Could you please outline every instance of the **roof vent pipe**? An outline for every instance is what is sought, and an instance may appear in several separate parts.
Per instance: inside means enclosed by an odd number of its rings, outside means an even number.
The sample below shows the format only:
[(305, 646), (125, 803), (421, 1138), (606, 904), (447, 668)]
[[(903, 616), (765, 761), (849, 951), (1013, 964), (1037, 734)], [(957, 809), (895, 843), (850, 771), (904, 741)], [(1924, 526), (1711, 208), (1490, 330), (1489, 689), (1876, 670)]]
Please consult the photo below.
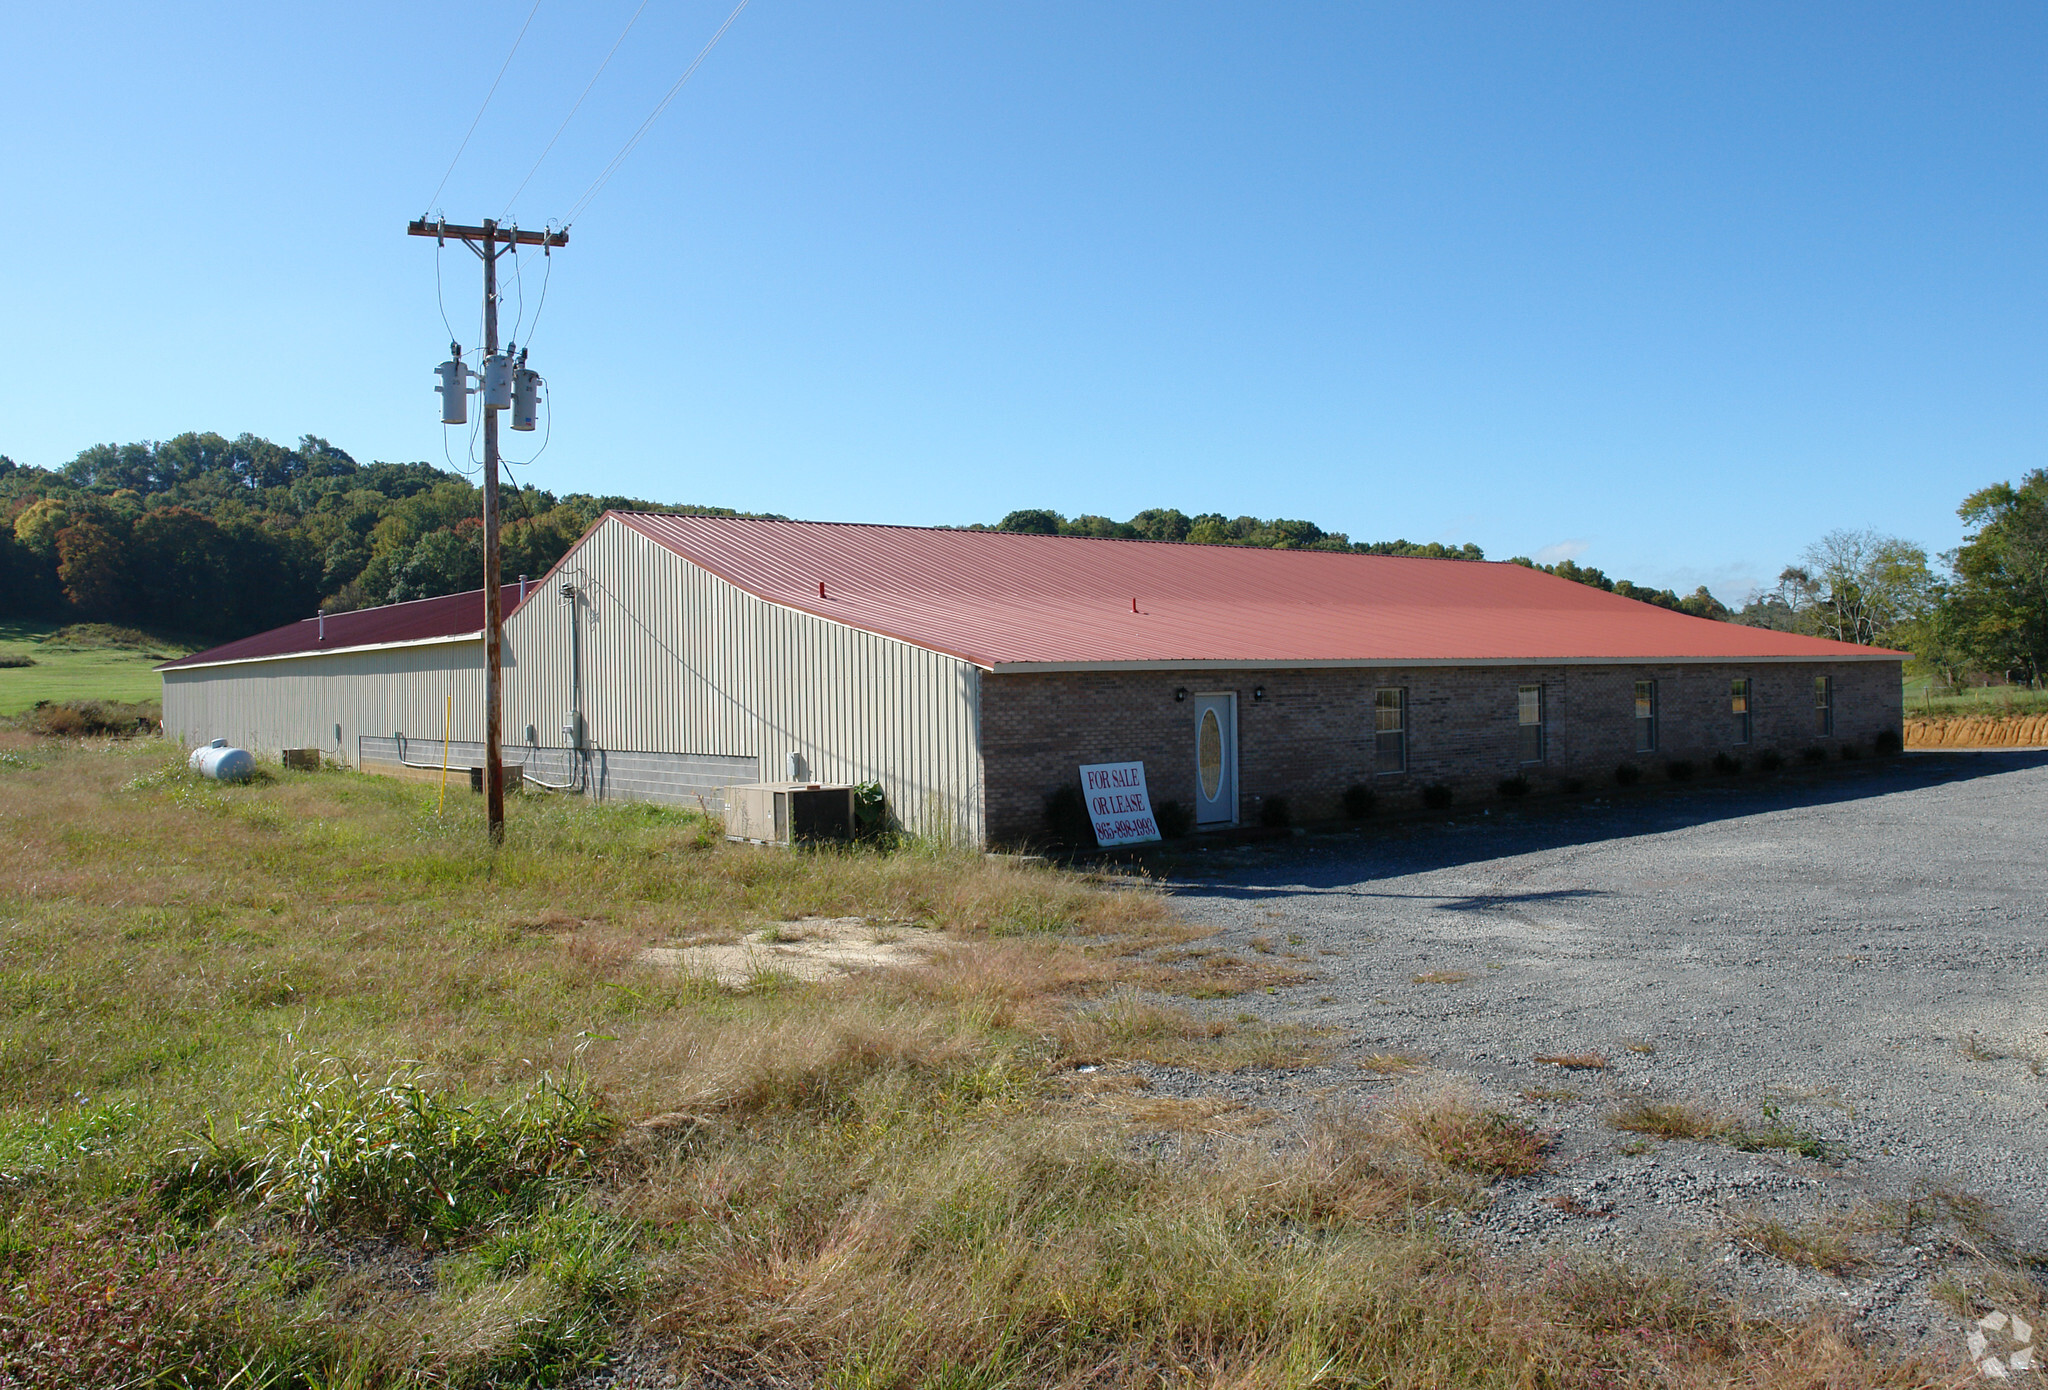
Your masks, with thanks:
[(318, 635), (317, 640), (324, 642), (324, 629), (325, 617), (324, 610), (316, 614), (318, 625)]
[(522, 605), (527, 594), (528, 576), (522, 573), (518, 576), (519, 590), (519, 601)]

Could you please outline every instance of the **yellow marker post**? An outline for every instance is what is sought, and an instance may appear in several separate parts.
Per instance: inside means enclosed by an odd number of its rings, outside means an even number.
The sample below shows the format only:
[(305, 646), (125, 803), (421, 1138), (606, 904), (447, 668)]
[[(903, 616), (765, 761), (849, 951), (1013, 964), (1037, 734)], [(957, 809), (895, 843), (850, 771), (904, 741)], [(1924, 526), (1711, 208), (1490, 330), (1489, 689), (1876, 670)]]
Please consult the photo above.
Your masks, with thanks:
[(444, 754), (441, 775), (439, 801), (437, 805), (437, 816), (445, 809), (445, 797), (449, 758), (449, 736), (452, 719), (452, 692), (447, 698), (447, 703), (444, 712)]

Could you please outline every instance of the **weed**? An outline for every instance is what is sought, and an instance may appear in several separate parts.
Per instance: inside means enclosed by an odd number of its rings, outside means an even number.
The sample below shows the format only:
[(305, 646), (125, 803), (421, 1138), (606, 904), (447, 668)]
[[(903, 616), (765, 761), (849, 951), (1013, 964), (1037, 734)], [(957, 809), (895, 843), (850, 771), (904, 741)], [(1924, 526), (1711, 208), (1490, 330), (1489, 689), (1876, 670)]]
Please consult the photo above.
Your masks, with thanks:
[(1550, 1087), (1531, 1087), (1522, 1089), (1519, 1093), (1524, 1099), (1534, 1102), (1564, 1104), (1574, 1103), (1584, 1098), (1582, 1092), (1572, 1088)]
[(1427, 1059), (1411, 1053), (1373, 1053), (1360, 1056), (1356, 1064), (1363, 1070), (1380, 1075), (1392, 1075), (1410, 1072), (1428, 1066)]
[(1531, 792), (1531, 785), (1528, 778), (1519, 773), (1497, 782), (1496, 791), (1504, 798), (1512, 800), (1523, 798)]
[(1764, 772), (1777, 772), (1784, 766), (1784, 755), (1775, 749), (1764, 749), (1756, 755), (1755, 762), (1757, 769)]
[(1827, 761), (1827, 753), (1824, 747), (1817, 745), (1810, 745), (1801, 751), (1800, 757), (1803, 762), (1810, 765), (1823, 763)]
[(1615, 768), (1613, 776), (1617, 785), (1624, 787), (1631, 787), (1641, 780), (1642, 773), (1641, 768), (1635, 764), (1623, 762)]
[(1362, 784), (1352, 784), (1345, 789), (1342, 795), (1342, 807), (1344, 815), (1350, 820), (1365, 820), (1373, 814), (1377, 803), (1377, 794), (1373, 789)]
[(1637, 1039), (1624, 1042), (1625, 1050), (1642, 1055), (1654, 1055), (1657, 1050), (1656, 1044), (1648, 1040)]
[(1876, 756), (1883, 757), (1894, 755), (1902, 751), (1903, 745), (1902, 736), (1899, 730), (1892, 728), (1886, 728), (1877, 732), (1872, 741), (1872, 751)]
[(1821, 1221), (1789, 1225), (1777, 1219), (1751, 1215), (1739, 1219), (1734, 1226), (1737, 1240), (1749, 1248), (1789, 1264), (1801, 1265), (1839, 1276), (1850, 1273), (1867, 1265), (1869, 1261), (1837, 1222)]
[(1740, 758), (1725, 752), (1718, 752), (1711, 758), (1711, 765), (1715, 773), (1726, 776), (1739, 774), (1743, 769), (1743, 764)]
[(0, 669), (22, 669), (35, 666), (37, 663), (33, 657), (26, 654), (0, 654)]
[(1627, 1103), (1607, 1120), (1611, 1127), (1663, 1139), (1707, 1140), (1719, 1138), (1727, 1132), (1727, 1122), (1722, 1118), (1676, 1101), (1655, 1101), (1638, 1099)]
[(1561, 779), (1559, 783), (1560, 790), (1567, 795), (1580, 795), (1586, 790), (1586, 784), (1583, 778), (1576, 776), (1568, 776)]
[(1540, 1169), (1555, 1135), (1535, 1129), (1502, 1111), (1482, 1108), (1471, 1098), (1453, 1090), (1409, 1101), (1391, 1110), (1390, 1122), (1396, 1142), (1454, 1170), (1489, 1179), (1527, 1175)]
[(1783, 1150), (1811, 1159), (1822, 1160), (1832, 1157), (1832, 1152), (1825, 1141), (1785, 1120), (1776, 1104), (1766, 1102), (1761, 1107), (1764, 1123), (1759, 1127), (1734, 1126), (1724, 1137), (1731, 1146), (1748, 1151)]
[(1286, 798), (1281, 796), (1272, 796), (1264, 799), (1260, 806), (1258, 819), (1261, 826), (1272, 828), (1280, 828), (1292, 825), (1291, 808)]
[(1447, 809), (1454, 803), (1455, 795), (1452, 788), (1442, 783), (1432, 783), (1422, 788), (1421, 795), (1422, 804), (1426, 809), (1435, 810)]
[(533, 1210), (561, 1179), (587, 1171), (592, 1147), (609, 1134), (613, 1126), (581, 1084), (560, 1085), (548, 1077), (504, 1107), (492, 1107), (427, 1089), (417, 1063), (379, 1080), (330, 1059), (291, 1071), (278, 1106), (252, 1120), (245, 1131), (257, 1144), (250, 1187), (263, 1202), (316, 1226), (453, 1235), (499, 1215)]
[(1562, 1194), (1545, 1199), (1544, 1203), (1569, 1216), (1593, 1218), (1604, 1218), (1612, 1215), (1614, 1210), (1612, 1206), (1592, 1206), (1570, 1194)]
[(1695, 765), (1689, 760), (1679, 759), (1668, 761), (1665, 766), (1665, 772), (1668, 780), (1676, 782), (1691, 780), (1695, 773)]
[(1459, 984), (1468, 981), (1471, 977), (1470, 972), (1446, 969), (1417, 974), (1412, 977), (1412, 982), (1418, 984)]
[(1562, 1054), (1538, 1054), (1533, 1059), (1535, 1063), (1551, 1065), (1570, 1070), (1606, 1070), (1610, 1064), (1604, 1055), (1592, 1052)]

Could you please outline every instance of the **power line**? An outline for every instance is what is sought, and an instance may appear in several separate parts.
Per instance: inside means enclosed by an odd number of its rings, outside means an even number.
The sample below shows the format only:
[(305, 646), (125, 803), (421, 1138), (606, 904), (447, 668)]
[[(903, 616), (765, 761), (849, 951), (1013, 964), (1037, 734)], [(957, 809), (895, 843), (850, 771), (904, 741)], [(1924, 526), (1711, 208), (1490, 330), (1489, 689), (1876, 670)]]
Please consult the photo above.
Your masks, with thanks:
[(735, 7), (667, 93), (614, 157), (601, 171), (590, 187), (574, 205), (562, 223), (566, 229), (608, 181), (718, 43), (750, 1), (740, 0)]
[(508, 200), (505, 210), (501, 215), (501, 220), (508, 215), (519, 194), (523, 191), (575, 116), (646, 7), (648, 0), (641, 1), (592, 77), (520, 184)]
[(436, 189), (427, 202), (423, 217), (430, 213), (496, 92), (542, 1), (535, 0), (526, 18), (477, 113)]

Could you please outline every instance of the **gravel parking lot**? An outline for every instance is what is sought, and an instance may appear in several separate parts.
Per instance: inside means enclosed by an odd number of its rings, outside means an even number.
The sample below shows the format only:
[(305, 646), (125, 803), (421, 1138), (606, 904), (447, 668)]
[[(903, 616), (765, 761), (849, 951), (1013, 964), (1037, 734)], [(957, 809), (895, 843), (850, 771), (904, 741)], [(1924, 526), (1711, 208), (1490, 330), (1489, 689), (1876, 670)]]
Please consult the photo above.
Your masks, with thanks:
[[(1174, 873), (1186, 917), (1220, 927), (1232, 947), (1296, 959), (1315, 979), (1231, 1001), (1227, 1008), (1331, 1030), (1338, 1056), (1319, 1072), (1207, 1078), (1153, 1071), (1156, 1091), (1235, 1095), (1287, 1114), (1449, 1077), (1560, 1133), (1550, 1172), (1501, 1186), (1470, 1231), (1499, 1253), (1544, 1256), (1568, 1248), (1694, 1261), (1762, 1305), (1830, 1300), (1862, 1323), (1915, 1341), (1955, 1339), (1961, 1323), (1933, 1286), (1975, 1249), (2013, 1259), (2048, 1245), (2048, 752), (1925, 753), (1811, 774), (1703, 783), (1680, 792), (1469, 810), (1438, 820), (1188, 854)], [(1637, 1099), (1678, 1101), (1753, 1128), (1800, 1132), (1825, 1143), (1825, 1157), (1650, 1138), (1611, 1127), (1618, 1109)], [(1755, 1234), (1765, 1219), (1841, 1234), (1855, 1256), (1833, 1274), (1762, 1252)], [(1378, 1076), (1360, 1061), (1406, 1052), (1429, 1064), (1406, 1077)], [(1533, 1059), (1581, 1052), (1607, 1058), (1607, 1069), (1570, 1070)]]

